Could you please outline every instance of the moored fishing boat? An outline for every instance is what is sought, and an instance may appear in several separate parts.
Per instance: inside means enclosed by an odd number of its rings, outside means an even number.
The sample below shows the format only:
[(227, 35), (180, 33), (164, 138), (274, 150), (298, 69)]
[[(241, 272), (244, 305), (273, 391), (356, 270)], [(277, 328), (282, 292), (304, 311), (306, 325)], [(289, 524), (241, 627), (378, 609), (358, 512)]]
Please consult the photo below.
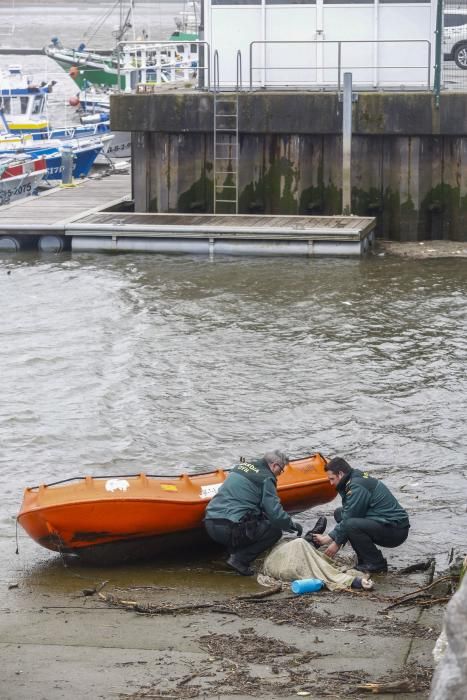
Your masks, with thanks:
[[(90, 50), (83, 41), (77, 48), (64, 47), (58, 37), (53, 37), (49, 45), (44, 48), (44, 53), (66, 71), (81, 90), (93, 84), (106, 89), (117, 87), (122, 90), (132, 90), (137, 83), (148, 83), (159, 84), (189, 79), (198, 63), (198, 27), (200, 19), (200, 9), (197, 0), (185, 4), (185, 8), (175, 20), (178, 29), (172, 33), (168, 42), (163, 40), (150, 40), (147, 31), (143, 30), (137, 39), (134, 29), (134, 0), (120, 0), (114, 7), (120, 6), (120, 26), (114, 34), (115, 46), (112, 51), (105, 51)], [(133, 34), (132, 39), (126, 39), (129, 29)], [(107, 12), (104, 19), (109, 18)], [(89, 38), (93, 36), (91, 31)]]
[(81, 118), (82, 127), (78, 127), (78, 129), (94, 128), (97, 133), (110, 133), (113, 137), (110, 143), (105, 145), (104, 152), (106, 158), (115, 159), (124, 159), (131, 158), (131, 132), (110, 131), (110, 117), (109, 113), (96, 111), (95, 113), (83, 115)]
[(48, 127), (48, 120), (45, 115), (48, 97), (52, 91), (55, 81), (48, 82), (44, 81), (34, 82), (30, 76), (24, 75), (20, 65), (10, 65), (8, 70), (0, 75), (0, 108), (10, 131), (15, 134), (32, 133), (42, 131)]
[(44, 48), (45, 54), (63, 68), (81, 89), (94, 85), (108, 89), (117, 88), (124, 91), (130, 91), (138, 84), (154, 84), (158, 85), (190, 80), (196, 74), (198, 46), (194, 41), (164, 42), (135, 41), (118, 45), (114, 52), (109, 56), (86, 50), (85, 47), (78, 49), (70, 49), (63, 46), (55, 36), (50, 44)]
[(50, 181), (61, 180), (64, 168), (63, 158), (64, 150), (69, 148), (73, 157), (72, 175), (75, 179), (86, 177), (89, 173), (96, 159), (105, 147), (101, 138), (80, 139), (28, 141), (18, 148), (17, 144), (0, 144), (0, 156), (25, 154), (35, 158), (41, 158), (45, 161), (46, 173), (43, 181)]
[[(84, 559), (99, 561), (110, 560), (115, 561), (142, 556), (149, 556), (174, 546), (178, 547), (204, 539), (203, 517), (207, 505), (227, 476), (228, 470), (219, 469), (208, 473), (174, 476), (155, 476), (144, 474), (125, 476), (93, 477), (89, 476), (26, 488), (17, 521), (33, 539), (45, 548), (66, 554), (75, 554)], [(278, 479), (278, 493), (284, 508), (292, 515), (335, 498), (335, 491), (328, 481), (324, 468), (327, 459), (317, 453), (303, 458), (291, 460)]]
[(46, 166), (44, 158), (39, 156), (0, 154), (0, 206), (8, 204), (15, 201), (35, 194), (38, 186), (46, 174)]
[[(110, 132), (110, 113), (89, 115), (88, 121), (80, 125), (71, 124), (63, 127), (52, 127), (49, 123), (47, 113), (47, 103), (48, 91), (41, 90), (38, 96), (34, 89), (31, 95), (24, 89), (25, 95), (13, 93), (5, 88), (0, 91), (0, 151), (31, 153), (41, 148), (49, 149), (46, 155), (47, 161), (48, 179), (60, 179), (62, 170), (57, 161), (64, 144), (70, 145), (74, 155), (74, 169), (73, 174), (75, 178), (87, 176), (94, 162), (108, 164), (112, 158), (124, 158), (131, 156), (131, 135), (123, 132)], [(21, 105), (27, 110), (20, 121), (13, 118)], [(26, 116), (34, 109), (34, 119), (28, 121)], [(54, 163), (50, 162), (51, 148), (55, 151)], [(15, 100), (20, 100), (15, 108)], [(14, 69), (21, 71), (19, 66)]]

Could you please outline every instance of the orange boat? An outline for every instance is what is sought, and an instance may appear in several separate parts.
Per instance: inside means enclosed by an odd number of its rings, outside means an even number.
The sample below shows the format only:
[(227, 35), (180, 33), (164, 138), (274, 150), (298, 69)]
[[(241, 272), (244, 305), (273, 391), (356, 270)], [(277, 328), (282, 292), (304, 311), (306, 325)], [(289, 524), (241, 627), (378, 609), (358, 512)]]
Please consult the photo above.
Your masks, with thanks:
[[(151, 556), (174, 547), (187, 546), (207, 537), (202, 523), (206, 506), (228, 475), (228, 470), (219, 469), (212, 472), (188, 475), (184, 474), (177, 477), (155, 476), (143, 474), (126, 476), (98, 477), (89, 476), (26, 488), (17, 519), (26, 532), (43, 547), (65, 554), (75, 554), (90, 561), (118, 561)], [(278, 492), (284, 509), (293, 514), (330, 501), (336, 496), (335, 490), (328, 481), (324, 467), (327, 461), (320, 453), (291, 461), (278, 479)]]

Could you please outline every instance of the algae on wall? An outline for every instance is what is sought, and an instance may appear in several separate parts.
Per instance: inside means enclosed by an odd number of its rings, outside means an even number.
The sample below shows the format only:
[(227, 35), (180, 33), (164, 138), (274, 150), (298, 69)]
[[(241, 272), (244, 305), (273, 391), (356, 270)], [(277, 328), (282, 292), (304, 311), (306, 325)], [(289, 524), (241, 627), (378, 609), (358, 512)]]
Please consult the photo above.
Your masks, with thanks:
[[(280, 136), (271, 136), (264, 142), (264, 146), (259, 150), (249, 148), (247, 157), (248, 167), (251, 172), (252, 166), (257, 173), (255, 179), (244, 186), (240, 193), (239, 200), (239, 211), (246, 213), (253, 211), (262, 212), (270, 214), (297, 214), (298, 202), (297, 196), (299, 177), (297, 151), (299, 144), (298, 138), (290, 139)], [(247, 139), (242, 139), (242, 146), (244, 152), (248, 149)], [(241, 149), (241, 159), (243, 171), (243, 153)]]
[(212, 211), (213, 194), (212, 177), (212, 155), (211, 140), (208, 134), (162, 134), (158, 133), (152, 135), (150, 147), (151, 151), (150, 164), (150, 211), (162, 213), (181, 213), (208, 212)]
[[(376, 216), (378, 221), (378, 235), (389, 239), (412, 241), (427, 239), (467, 240), (467, 138), (452, 136), (407, 136), (355, 135), (352, 146), (352, 213), (363, 216)], [(239, 175), (239, 214), (293, 214), (332, 215), (341, 213), (341, 139), (340, 135), (282, 134), (242, 134), (240, 138)], [(151, 133), (150, 145), (148, 199), (150, 210), (164, 212), (213, 212), (213, 146), (212, 133)], [(234, 184), (233, 167), (231, 162), (224, 177), (220, 181), (219, 198), (232, 191), (228, 186)], [(227, 205), (226, 214), (233, 210)]]

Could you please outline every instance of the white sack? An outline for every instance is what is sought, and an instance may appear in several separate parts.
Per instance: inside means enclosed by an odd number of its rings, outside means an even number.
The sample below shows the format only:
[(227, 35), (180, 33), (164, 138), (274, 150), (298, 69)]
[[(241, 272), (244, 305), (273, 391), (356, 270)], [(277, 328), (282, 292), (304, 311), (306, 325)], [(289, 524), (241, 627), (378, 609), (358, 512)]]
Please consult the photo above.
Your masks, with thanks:
[(339, 567), (329, 558), (317, 550), (302, 537), (278, 544), (270, 553), (264, 561), (262, 572), (265, 576), (284, 581), (292, 581), (297, 579), (318, 578), (324, 581), (325, 586), (330, 590), (337, 590), (350, 587), (355, 578), (362, 577), (362, 573), (352, 569), (345, 571), (345, 567)]

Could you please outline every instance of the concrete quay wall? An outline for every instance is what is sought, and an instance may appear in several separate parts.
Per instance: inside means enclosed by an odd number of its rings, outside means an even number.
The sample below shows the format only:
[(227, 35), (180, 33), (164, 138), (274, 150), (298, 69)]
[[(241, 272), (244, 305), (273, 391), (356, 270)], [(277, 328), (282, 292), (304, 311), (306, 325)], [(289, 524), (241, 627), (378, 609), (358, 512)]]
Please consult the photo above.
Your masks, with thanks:
[[(393, 240), (410, 241), (437, 239), (467, 241), (467, 94), (443, 94), (437, 107), (433, 94), (424, 92), (405, 93), (360, 93), (353, 105), (352, 174), (352, 213), (361, 216), (377, 216), (377, 235)], [(239, 213), (333, 215), (342, 213), (342, 105), (336, 93), (277, 92), (240, 92), (239, 99)], [(111, 98), (112, 129), (133, 132), (133, 186), (136, 212), (213, 212), (213, 94), (178, 90), (156, 94), (118, 95)], [(231, 148), (224, 149), (233, 160), (234, 146), (231, 138)], [(232, 175), (225, 175), (223, 185), (232, 184)]]

